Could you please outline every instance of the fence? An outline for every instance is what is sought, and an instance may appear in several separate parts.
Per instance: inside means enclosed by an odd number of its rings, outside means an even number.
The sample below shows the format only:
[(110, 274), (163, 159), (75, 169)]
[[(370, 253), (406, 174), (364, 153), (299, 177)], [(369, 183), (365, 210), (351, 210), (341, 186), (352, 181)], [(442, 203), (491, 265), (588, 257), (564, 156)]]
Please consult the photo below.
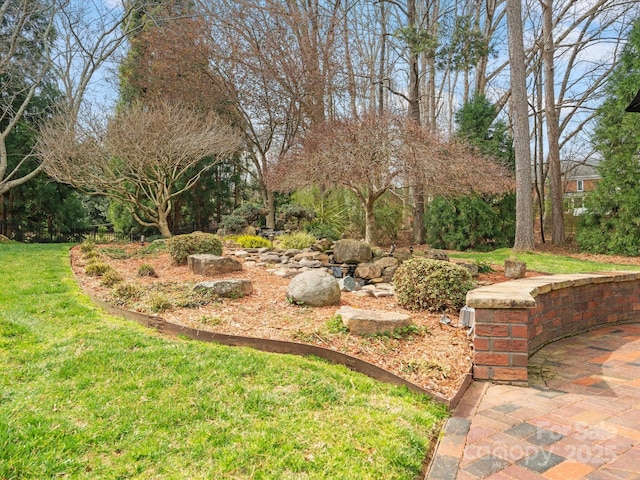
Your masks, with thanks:
[(30, 222), (26, 223), (15, 223), (4, 221), (0, 221), (0, 234), (10, 239), (25, 243), (79, 243), (87, 239), (107, 242), (121, 240), (133, 240), (139, 238), (139, 234), (131, 234), (115, 231), (111, 227), (97, 226), (89, 228), (80, 229), (76, 228), (67, 229), (62, 229), (52, 225), (34, 223)]

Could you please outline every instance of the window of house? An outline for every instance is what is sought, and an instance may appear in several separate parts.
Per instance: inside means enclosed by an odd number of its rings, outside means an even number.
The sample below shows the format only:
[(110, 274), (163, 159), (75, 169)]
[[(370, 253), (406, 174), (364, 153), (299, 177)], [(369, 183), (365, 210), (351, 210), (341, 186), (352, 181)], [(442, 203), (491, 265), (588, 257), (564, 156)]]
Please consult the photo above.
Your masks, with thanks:
[(582, 180), (576, 180), (577, 184), (576, 191), (579, 192), (583, 192), (584, 190), (584, 181)]

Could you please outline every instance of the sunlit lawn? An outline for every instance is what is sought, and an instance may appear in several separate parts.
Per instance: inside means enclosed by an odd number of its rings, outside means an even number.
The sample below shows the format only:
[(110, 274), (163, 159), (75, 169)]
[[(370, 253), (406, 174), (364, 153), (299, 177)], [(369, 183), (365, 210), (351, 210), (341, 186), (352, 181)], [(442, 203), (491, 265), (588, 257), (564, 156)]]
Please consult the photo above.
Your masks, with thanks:
[[(526, 252), (515, 255), (516, 259), (526, 262), (528, 270), (552, 274), (587, 273), (602, 271), (625, 270), (640, 270), (640, 266), (632, 265), (623, 265), (612, 263), (600, 263), (592, 261), (583, 260), (571, 257), (554, 255), (546, 253), (534, 252)], [(504, 260), (515, 256), (511, 249), (506, 248), (488, 252), (457, 252), (450, 254), (451, 258), (461, 259), (501, 265), (504, 264)]]
[(418, 479), (431, 439), (436, 435), (445, 411), (420, 397), (321, 361), (161, 337), (129, 321), (109, 316), (93, 306), (75, 283), (68, 262), (68, 245), (0, 245), (0, 479), (99, 478), (215, 479), (219, 478), (284, 479)]

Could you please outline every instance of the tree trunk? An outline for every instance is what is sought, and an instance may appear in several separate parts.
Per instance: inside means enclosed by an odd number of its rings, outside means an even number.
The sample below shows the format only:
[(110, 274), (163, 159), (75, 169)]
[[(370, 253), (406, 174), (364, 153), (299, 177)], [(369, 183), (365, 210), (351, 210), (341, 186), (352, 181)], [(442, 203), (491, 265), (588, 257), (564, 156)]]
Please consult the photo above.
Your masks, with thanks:
[(168, 238), (172, 236), (172, 233), (169, 228), (168, 223), (168, 217), (166, 209), (162, 208), (158, 208), (158, 226), (160, 233), (163, 237)]
[(517, 251), (534, 249), (532, 190), (527, 96), (526, 83), (526, 72), (521, 5), (520, 0), (507, 0), (507, 19), (511, 85), (510, 108), (513, 125), (516, 162), (516, 229), (515, 240), (513, 249)]
[(369, 198), (365, 204), (365, 242), (373, 246), (377, 245), (376, 230), (376, 221), (375, 217), (374, 210), (375, 199)]
[[(410, 53), (409, 92), (408, 96), (409, 104), (409, 116), (410, 120), (418, 125), (421, 125), (420, 97), (419, 84), (419, 55), (416, 49), (410, 45), (411, 50)], [(414, 195), (413, 218), (413, 239), (415, 244), (424, 244), (425, 240), (424, 229), (425, 231), (424, 218), (424, 195), (422, 189), (422, 185), (417, 185)], [(407, 7), (407, 16), (408, 26), (413, 29), (417, 28), (416, 0), (408, 0)]]
[(558, 115), (555, 103), (554, 80), (554, 58), (553, 21), (552, 14), (553, 0), (548, 0), (545, 2), (541, 1), (543, 13), (543, 35), (544, 39), (542, 55), (544, 74), (545, 105), (548, 147), (548, 158), (550, 171), (551, 185), (552, 220), (552, 240), (554, 245), (559, 245), (565, 243), (563, 196), (563, 190), (561, 174), (559, 140), (559, 130)]
[(414, 194), (413, 219), (413, 237), (415, 245), (421, 245), (425, 243), (425, 225), (424, 221), (425, 205), (424, 194), (421, 190), (417, 190)]
[(266, 190), (266, 199), (265, 206), (267, 211), (266, 218), (266, 227), (269, 229), (275, 229), (275, 196), (273, 190)]

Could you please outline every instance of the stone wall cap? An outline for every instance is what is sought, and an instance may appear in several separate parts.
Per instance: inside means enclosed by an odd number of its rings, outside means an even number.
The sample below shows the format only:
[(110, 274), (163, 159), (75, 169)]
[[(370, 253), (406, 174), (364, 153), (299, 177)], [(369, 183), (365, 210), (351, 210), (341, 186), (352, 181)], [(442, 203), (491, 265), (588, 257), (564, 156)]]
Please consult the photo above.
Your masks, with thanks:
[(614, 271), (612, 272), (600, 272), (581, 274), (568, 274), (548, 275), (524, 278), (477, 288), (468, 292), (466, 299), (467, 305), (473, 308), (496, 309), (511, 309), (536, 307), (535, 296), (555, 290), (592, 284), (615, 282), (634, 281), (640, 279), (640, 271)]

